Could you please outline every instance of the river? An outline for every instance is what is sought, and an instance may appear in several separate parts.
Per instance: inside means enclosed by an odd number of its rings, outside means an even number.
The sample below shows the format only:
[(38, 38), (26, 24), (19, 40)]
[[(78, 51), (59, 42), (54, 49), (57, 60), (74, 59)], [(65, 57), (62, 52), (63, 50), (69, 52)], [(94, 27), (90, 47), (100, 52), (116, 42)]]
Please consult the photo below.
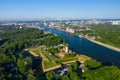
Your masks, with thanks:
[(103, 64), (108, 65), (114, 64), (115, 65), (120, 66), (120, 52), (115, 51), (100, 45), (94, 43), (84, 38), (81, 38), (75, 34), (73, 34), (65, 32), (55, 29), (45, 26), (41, 25), (38, 26), (43, 29), (59, 36), (63, 37), (65, 40), (66, 38), (66, 40), (68, 44), (70, 49), (75, 52), (81, 54), (89, 56), (93, 58), (102, 62)]

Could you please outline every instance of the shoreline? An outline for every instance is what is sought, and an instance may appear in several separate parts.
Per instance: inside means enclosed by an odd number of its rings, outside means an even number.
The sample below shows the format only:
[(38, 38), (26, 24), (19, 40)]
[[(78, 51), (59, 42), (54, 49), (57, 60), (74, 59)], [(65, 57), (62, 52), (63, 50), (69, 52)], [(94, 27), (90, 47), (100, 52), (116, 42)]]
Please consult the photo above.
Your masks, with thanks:
[(82, 37), (94, 43), (105, 47), (111, 49), (115, 51), (120, 52), (120, 48), (115, 47), (101, 42), (94, 40), (86, 37)]
[[(82, 38), (84, 38), (96, 44), (100, 45), (100, 46), (103, 46), (109, 49), (113, 50), (118, 52), (120, 52), (120, 48), (115, 47), (89, 38), (87, 37), (81, 36)], [(78, 34), (75, 33), (71, 33), (71, 34), (75, 34), (78, 35), (80, 37)], [(67, 32), (63, 30), (60, 30), (60, 31)], [(59, 30), (58, 28), (57, 30)], [(56, 29), (56, 28), (55, 28)], [(70, 32), (69, 32), (70, 33)]]

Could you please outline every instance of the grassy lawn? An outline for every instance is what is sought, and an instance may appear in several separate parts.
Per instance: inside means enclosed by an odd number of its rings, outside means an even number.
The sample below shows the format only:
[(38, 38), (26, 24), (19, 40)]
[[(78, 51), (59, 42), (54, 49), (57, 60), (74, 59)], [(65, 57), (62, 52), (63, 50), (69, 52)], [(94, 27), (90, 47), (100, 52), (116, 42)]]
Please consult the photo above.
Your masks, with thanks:
[(83, 55), (78, 55), (78, 59), (83, 59), (84, 61), (92, 59), (90, 57)]
[(29, 51), (34, 53), (35, 54), (39, 55), (40, 54), (43, 59), (41, 60), (43, 60), (43, 64), (44, 68), (45, 69), (59, 65), (61, 64), (56, 63), (52, 57), (46, 52), (48, 51), (44, 51), (39, 48), (35, 48), (33, 49), (29, 49)]
[(57, 59), (56, 62), (59, 63), (70, 61), (77, 60), (79, 59), (76, 57), (69, 57), (71, 58), (67, 58)]
[(43, 62), (44, 68), (45, 69), (50, 68), (56, 66), (61, 64), (59, 64), (54, 61), (50, 61), (52, 62)]
[(40, 54), (40, 50), (36, 49), (31, 49), (30, 51), (34, 53), (35, 54), (39, 55)]
[(52, 61), (52, 59), (46, 51), (42, 51), (42, 54), (50, 61)]
[(34, 48), (36, 49), (29, 49), (31, 53), (32, 52), (37, 55), (39, 55), (40, 54), (43, 59), (43, 61), (45, 61), (49, 62), (50, 60), (51, 59), (47, 57), (45, 53), (45, 52), (38, 48)]
[(92, 58), (82, 55), (77, 55), (73, 57), (69, 57), (59, 58), (54, 59), (51, 55), (48, 54), (48, 52), (43, 50), (38, 47), (38, 48), (29, 49), (29, 51), (37, 55), (39, 55), (40, 54), (43, 59), (42, 58), (42, 62), (44, 69), (51, 68), (61, 64), (63, 62), (67, 62), (77, 60), (82, 60), (83, 61), (91, 59)]

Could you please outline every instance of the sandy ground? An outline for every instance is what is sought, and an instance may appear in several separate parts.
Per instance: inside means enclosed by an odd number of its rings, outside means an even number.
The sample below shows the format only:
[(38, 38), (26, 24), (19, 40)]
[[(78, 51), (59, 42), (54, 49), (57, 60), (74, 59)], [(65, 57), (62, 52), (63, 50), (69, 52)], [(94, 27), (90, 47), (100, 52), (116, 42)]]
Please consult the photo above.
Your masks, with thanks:
[(98, 41), (96, 41), (92, 39), (84, 37), (85, 38), (90, 41), (97, 44), (105, 47), (116, 51), (119, 52), (120, 52), (120, 48), (115, 47), (102, 43)]

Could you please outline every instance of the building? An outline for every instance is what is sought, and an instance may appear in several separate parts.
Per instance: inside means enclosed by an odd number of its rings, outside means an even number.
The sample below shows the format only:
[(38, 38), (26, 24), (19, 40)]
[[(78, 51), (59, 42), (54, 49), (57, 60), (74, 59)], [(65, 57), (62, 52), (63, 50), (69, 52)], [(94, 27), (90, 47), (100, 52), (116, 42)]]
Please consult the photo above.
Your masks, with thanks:
[(68, 53), (69, 51), (69, 49), (67, 45), (65, 48), (65, 52)]
[(66, 32), (73, 33), (75, 32), (74, 29), (72, 29), (68, 27), (66, 28)]
[(113, 25), (120, 25), (120, 21), (111, 21), (109, 22)]

